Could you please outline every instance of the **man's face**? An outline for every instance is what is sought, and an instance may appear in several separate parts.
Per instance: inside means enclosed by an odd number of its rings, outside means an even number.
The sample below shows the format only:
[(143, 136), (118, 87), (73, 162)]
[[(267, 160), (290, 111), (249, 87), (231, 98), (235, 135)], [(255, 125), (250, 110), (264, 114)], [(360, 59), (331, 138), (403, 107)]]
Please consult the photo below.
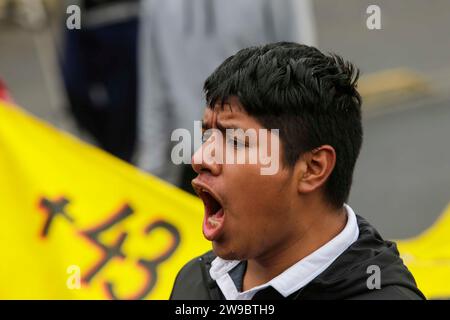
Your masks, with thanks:
[[(205, 215), (203, 225), (203, 233), (208, 240), (212, 241), (214, 252), (219, 256), (225, 259), (252, 259), (271, 254), (271, 250), (277, 250), (291, 236), (289, 227), (295, 218), (290, 209), (293, 200), (297, 195), (297, 188), (290, 170), (280, 165), (276, 173), (272, 175), (264, 175), (260, 173), (263, 166), (258, 156), (257, 163), (250, 163), (248, 156), (255, 148), (259, 152), (261, 148), (268, 148), (268, 152), (282, 164), (282, 146), (279, 142), (279, 153), (269, 139), (257, 139), (256, 143), (250, 143), (238, 135), (233, 137), (227, 136), (223, 131), (223, 138), (220, 142), (217, 137), (213, 138), (209, 137), (194, 155), (192, 161), (194, 170), (198, 173), (198, 177), (193, 180), (193, 187), (205, 204)], [(248, 115), (240, 105), (236, 98), (232, 98), (222, 107), (218, 106), (213, 110), (206, 108), (203, 119), (204, 130), (213, 128), (223, 130), (228, 128), (253, 129), (257, 132), (264, 129), (255, 118)], [(246, 160), (244, 164), (224, 163), (213, 161), (204, 154), (205, 149), (222, 144), (224, 151), (227, 144), (233, 146), (237, 155), (244, 154)]]

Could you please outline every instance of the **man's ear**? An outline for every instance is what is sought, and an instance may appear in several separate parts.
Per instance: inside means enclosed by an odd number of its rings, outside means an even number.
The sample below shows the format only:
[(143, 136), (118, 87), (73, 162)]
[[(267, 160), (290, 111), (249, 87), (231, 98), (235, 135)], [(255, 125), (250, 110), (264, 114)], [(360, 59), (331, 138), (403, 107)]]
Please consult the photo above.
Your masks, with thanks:
[(336, 153), (333, 147), (329, 145), (324, 145), (303, 154), (303, 155), (297, 164), (298, 168), (297, 172), (298, 190), (301, 193), (309, 193), (323, 186), (334, 168), (336, 161)]

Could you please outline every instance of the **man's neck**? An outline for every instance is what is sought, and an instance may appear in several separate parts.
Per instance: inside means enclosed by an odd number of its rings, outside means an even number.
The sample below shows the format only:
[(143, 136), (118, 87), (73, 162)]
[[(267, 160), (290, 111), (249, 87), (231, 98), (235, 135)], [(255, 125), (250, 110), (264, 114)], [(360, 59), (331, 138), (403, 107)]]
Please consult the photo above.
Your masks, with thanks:
[(347, 220), (347, 216), (344, 207), (334, 212), (318, 213), (311, 222), (299, 228), (299, 232), (293, 232), (291, 238), (264, 255), (255, 259), (248, 259), (247, 266), (243, 281), (243, 292), (268, 282), (296, 263), (312, 253), (324, 245), (338, 235), (345, 227)]

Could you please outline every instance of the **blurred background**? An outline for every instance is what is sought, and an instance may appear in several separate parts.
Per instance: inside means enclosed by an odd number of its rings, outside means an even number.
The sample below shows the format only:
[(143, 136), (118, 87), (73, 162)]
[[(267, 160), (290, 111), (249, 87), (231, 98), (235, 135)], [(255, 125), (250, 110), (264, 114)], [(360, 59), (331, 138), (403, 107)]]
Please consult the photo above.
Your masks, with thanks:
[[(355, 174), (350, 203), (357, 213), (367, 218), (387, 238), (407, 238), (418, 234), (430, 226), (443, 211), (450, 199), (450, 0), (380, 0), (376, 1), (354, 0), (331, 1), (321, 0), (226, 1), (206, 0), (76, 1), (0, 0), (0, 75), (15, 102), (36, 116), (166, 180), (187, 189), (187, 182), (192, 174), (189, 169), (171, 166), (168, 152), (171, 129), (182, 127), (193, 130), (192, 122), (200, 118), (203, 107), (201, 87), (202, 81), (224, 59), (242, 47), (272, 41), (290, 40), (318, 46), (321, 50), (337, 52), (361, 68), (360, 90), (363, 96), (365, 140)], [(74, 3), (81, 8), (81, 29), (68, 30), (66, 22), (72, 13), (65, 10)], [(381, 29), (368, 29), (367, 21), (372, 14), (366, 11), (374, 3), (380, 8)]]

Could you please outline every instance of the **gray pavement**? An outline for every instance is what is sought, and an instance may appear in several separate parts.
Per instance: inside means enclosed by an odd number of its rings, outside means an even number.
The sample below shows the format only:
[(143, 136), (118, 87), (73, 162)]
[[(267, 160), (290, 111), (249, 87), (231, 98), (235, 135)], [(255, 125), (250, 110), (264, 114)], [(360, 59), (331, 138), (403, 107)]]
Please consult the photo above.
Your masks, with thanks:
[(417, 104), (410, 103), (399, 109), (386, 112), (364, 121), (365, 136), (362, 151), (356, 167), (353, 187), (349, 202), (356, 212), (365, 217), (376, 226), (383, 235), (389, 238), (404, 238), (416, 235), (432, 224), (450, 202), (450, 96), (440, 98), (432, 98)]

